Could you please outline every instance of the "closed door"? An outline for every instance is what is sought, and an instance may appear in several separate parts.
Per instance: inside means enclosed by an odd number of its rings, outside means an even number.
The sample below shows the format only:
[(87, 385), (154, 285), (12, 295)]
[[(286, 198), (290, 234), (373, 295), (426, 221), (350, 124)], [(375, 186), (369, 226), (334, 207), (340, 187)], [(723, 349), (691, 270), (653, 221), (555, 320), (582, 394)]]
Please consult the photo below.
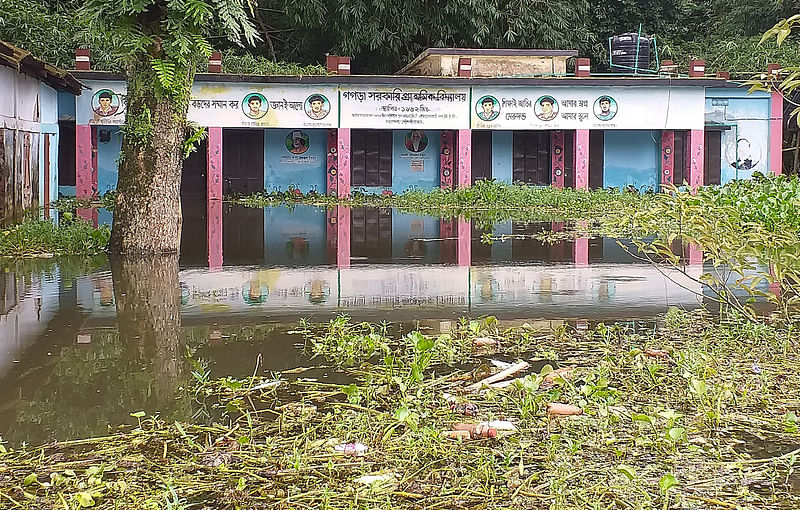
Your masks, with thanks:
[(513, 181), (527, 184), (544, 186), (550, 184), (550, 131), (514, 131), (513, 136)]
[(264, 190), (264, 131), (260, 129), (223, 129), (223, 167), (222, 171), (223, 177), (223, 194), (249, 194)]
[(488, 180), (492, 178), (492, 135), (491, 131), (472, 131), (472, 152), (471, 156), (472, 174), (472, 181), (473, 185), (477, 180)]

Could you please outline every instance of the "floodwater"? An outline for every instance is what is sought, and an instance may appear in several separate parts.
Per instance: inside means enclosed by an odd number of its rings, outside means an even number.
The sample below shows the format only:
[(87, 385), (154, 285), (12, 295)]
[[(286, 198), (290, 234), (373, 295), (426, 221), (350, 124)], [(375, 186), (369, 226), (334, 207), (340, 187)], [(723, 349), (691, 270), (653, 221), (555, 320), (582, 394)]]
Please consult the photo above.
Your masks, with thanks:
[[(356, 320), (385, 321), (445, 331), (458, 317), (492, 315), (508, 323), (525, 321), (544, 327), (567, 323), (578, 326), (601, 321), (646, 320), (674, 305), (690, 309), (702, 305), (704, 288), (677, 273), (665, 274), (633, 257), (613, 239), (556, 240), (563, 224), (505, 222), (487, 228), (472, 221), (415, 216), (387, 209), (324, 209), (307, 206), (248, 209), (230, 204), (203, 204), (185, 208), (182, 254), (150, 261), (109, 262), (107, 258), (4, 261), (0, 285), (0, 437), (13, 444), (46, 442), (102, 434), (121, 424), (136, 423), (129, 414), (140, 410), (170, 418), (191, 420), (192, 407), (173, 395), (192, 378), (186, 353), (208, 361), (212, 377), (251, 375), (256, 367), (261, 374), (320, 363), (305, 354), (301, 337), (288, 333), (302, 317), (324, 322), (343, 312)], [(337, 376), (323, 368), (304, 375), (338, 381)], [(685, 271), (698, 277), (703, 267), (688, 264)], [(495, 237), (493, 244), (482, 243), (482, 235), (491, 232)]]

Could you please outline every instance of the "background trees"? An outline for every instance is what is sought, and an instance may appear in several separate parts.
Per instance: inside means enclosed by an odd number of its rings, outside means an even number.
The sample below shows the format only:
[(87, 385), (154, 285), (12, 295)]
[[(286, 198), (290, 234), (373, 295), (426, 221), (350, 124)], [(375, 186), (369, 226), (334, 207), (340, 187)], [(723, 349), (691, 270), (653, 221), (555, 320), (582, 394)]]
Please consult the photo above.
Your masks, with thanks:
[[(254, 25), (262, 41), (247, 51), (247, 57), (311, 64), (322, 63), (325, 52), (352, 56), (354, 73), (393, 73), (426, 48), (440, 46), (523, 48), (570, 48), (590, 57), (601, 67), (607, 60), (607, 38), (612, 35), (637, 30), (641, 22), (645, 32), (657, 36), (662, 55), (685, 66), (691, 57), (706, 58), (708, 70), (725, 69), (745, 74), (763, 68), (762, 61), (771, 60), (789, 66), (800, 58), (800, 44), (790, 40), (783, 44), (780, 55), (773, 43), (757, 47), (761, 34), (778, 21), (800, 11), (800, 0), (609, 0), (600, 4), (586, 0), (519, 1), (515, 0), (350, 0), (345, 2), (330, 0), (259, 0), (253, 13)], [(112, 42), (105, 34), (86, 32), (73, 13), (82, 2), (75, 0), (0, 0), (0, 38), (16, 42), (48, 60), (66, 67), (71, 67), (74, 47), (79, 43), (94, 47), (93, 63), (100, 68), (113, 66), (105, 50)], [(236, 66), (234, 54), (244, 54), (242, 47), (227, 41), (226, 33), (219, 32), (208, 35), (213, 47), (227, 50), (225, 60)]]

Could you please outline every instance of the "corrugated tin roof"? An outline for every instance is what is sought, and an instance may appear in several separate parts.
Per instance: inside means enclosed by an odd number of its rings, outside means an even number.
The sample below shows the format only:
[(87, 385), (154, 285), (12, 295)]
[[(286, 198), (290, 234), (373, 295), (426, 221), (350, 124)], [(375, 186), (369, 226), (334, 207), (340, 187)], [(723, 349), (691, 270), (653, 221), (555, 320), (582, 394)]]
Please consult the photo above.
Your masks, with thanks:
[(65, 90), (71, 92), (72, 94), (79, 95), (84, 85), (68, 72), (38, 59), (29, 52), (24, 50), (4, 41), (0, 41), (0, 65), (4, 65), (12, 68), (24, 74), (28, 75), (44, 82), (56, 89)]

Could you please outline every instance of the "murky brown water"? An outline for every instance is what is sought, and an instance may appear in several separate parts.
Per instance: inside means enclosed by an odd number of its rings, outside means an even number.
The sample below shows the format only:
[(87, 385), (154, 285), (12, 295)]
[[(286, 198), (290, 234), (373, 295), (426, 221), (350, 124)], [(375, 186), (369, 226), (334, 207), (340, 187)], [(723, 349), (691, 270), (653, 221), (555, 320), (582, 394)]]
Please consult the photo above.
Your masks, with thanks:
[[(530, 238), (516, 238), (488, 245), (480, 242), (483, 230), (473, 225), (382, 210), (348, 210), (349, 228), (333, 227), (330, 211), (309, 207), (258, 209), (224, 206), (220, 232), (210, 228), (204, 203), (202, 210), (186, 210), (182, 254), (153, 261), (63, 260), (4, 261), (0, 280), (0, 434), (6, 441), (35, 443), (107, 433), (109, 427), (136, 421), (129, 414), (140, 410), (188, 420), (194, 412), (187, 401), (173, 398), (177, 389), (191, 379), (191, 368), (183, 356), (187, 350), (210, 362), (212, 377), (251, 375), (260, 356), (259, 372), (266, 373), (317, 363), (304, 354), (299, 336), (287, 334), (301, 317), (323, 322), (343, 312), (358, 320), (415, 323), (420, 320), (433, 330), (444, 329), (459, 316), (494, 315), (503, 320), (522, 319), (542, 325), (602, 320), (648, 319), (674, 305), (692, 309), (702, 304), (702, 288), (684, 280), (685, 288), (675, 284), (650, 265), (635, 261), (612, 239), (563, 240), (550, 244)], [(520, 224), (509, 222), (494, 226), (494, 234), (522, 235), (562, 228), (557, 224)], [(308, 375), (338, 381), (338, 375), (321, 367)]]

